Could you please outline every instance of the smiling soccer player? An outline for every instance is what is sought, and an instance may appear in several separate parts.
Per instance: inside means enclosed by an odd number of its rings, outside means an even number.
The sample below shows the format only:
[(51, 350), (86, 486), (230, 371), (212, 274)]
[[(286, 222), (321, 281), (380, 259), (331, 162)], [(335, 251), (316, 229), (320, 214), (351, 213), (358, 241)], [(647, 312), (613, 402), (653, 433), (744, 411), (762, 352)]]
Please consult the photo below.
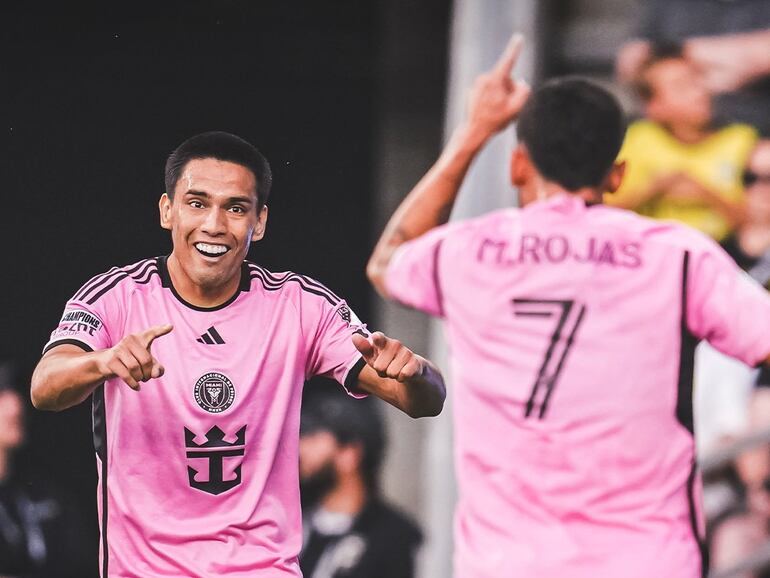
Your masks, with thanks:
[(244, 260), (250, 245), (265, 234), (271, 178), (268, 162), (252, 145), (233, 135), (214, 131), (187, 140), (170, 155), (166, 167), (166, 192), (159, 201), (161, 225), (172, 232), (173, 252), (167, 257), (151, 258), (95, 276), (80, 288), (67, 304), (61, 322), (53, 332), (32, 379), (32, 401), (40, 409), (61, 410), (80, 403), (93, 393), (94, 439), (99, 471), (102, 576), (229, 576), (301, 576), (296, 558), (302, 542), (298, 485), (298, 439), (301, 392), (305, 380), (318, 374), (335, 378), (353, 394), (373, 393), (414, 417), (439, 414), (445, 395), (443, 380), (433, 365), (394, 340), (368, 331), (342, 299), (317, 281), (291, 272), (274, 273)]

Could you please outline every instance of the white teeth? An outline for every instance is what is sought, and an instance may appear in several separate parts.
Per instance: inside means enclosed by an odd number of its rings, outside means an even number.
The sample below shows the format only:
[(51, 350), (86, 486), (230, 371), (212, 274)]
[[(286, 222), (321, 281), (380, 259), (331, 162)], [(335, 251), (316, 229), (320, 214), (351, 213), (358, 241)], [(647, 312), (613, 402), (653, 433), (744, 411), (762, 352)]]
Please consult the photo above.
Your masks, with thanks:
[(225, 246), (221, 245), (216, 245), (204, 243), (196, 243), (195, 245), (198, 250), (207, 254), (216, 255), (224, 254), (229, 249)]

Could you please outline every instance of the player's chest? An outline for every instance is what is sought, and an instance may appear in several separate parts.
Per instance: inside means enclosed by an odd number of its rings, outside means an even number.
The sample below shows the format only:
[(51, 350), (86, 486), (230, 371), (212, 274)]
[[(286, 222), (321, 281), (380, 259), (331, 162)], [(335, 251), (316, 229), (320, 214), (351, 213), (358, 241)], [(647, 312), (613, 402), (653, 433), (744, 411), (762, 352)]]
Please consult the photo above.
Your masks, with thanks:
[(170, 323), (174, 327), (172, 332), (154, 341), (151, 353), (164, 365), (163, 391), (158, 393), (166, 402), (208, 413), (222, 413), (243, 403), (257, 403), (261, 398), (272, 399), (278, 390), (292, 389), (304, 381), (308, 350), (297, 318), (293, 311), (279, 312), (257, 307), (216, 312), (187, 310), (176, 307), (161, 308), (136, 308), (127, 315), (125, 333), (130, 334), (158, 324)]

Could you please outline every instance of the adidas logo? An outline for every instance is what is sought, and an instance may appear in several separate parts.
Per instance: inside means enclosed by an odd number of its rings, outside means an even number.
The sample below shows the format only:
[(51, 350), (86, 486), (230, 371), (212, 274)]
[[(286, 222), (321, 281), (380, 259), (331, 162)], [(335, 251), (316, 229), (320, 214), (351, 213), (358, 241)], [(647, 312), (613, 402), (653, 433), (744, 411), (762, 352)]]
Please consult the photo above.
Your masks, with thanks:
[(224, 340), (214, 327), (212, 326), (203, 334), (195, 341), (206, 344), (210, 345), (219, 344), (225, 344)]

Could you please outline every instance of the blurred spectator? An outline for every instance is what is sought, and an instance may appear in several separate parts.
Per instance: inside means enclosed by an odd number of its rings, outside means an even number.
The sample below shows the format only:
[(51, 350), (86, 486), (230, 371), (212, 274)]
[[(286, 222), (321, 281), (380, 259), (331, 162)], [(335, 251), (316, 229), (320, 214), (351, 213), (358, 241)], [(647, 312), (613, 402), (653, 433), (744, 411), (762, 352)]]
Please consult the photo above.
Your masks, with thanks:
[(377, 478), (384, 447), (384, 435), (382, 419), (372, 399), (355, 400), (335, 390), (327, 390), (319, 387), (307, 392), (303, 401), (300, 437), (300, 479), (304, 516), (304, 545), (300, 557), (300, 565), (305, 578), (410, 578), (414, 576), (415, 555), (421, 540), (421, 534), (415, 524), (383, 502), (379, 495)]
[(696, 228), (718, 240), (722, 239), (743, 219), (743, 188), (740, 177), (748, 165), (754, 169), (770, 162), (766, 153), (767, 142), (759, 146), (757, 131), (748, 125), (733, 124), (718, 128), (712, 123), (712, 109), (710, 96), (697, 69), (684, 58), (676, 47), (660, 47), (641, 70), (637, 85), (645, 104), (645, 119), (630, 124), (619, 158), (627, 162), (623, 183), (616, 193), (608, 196), (608, 203), (637, 211), (653, 218), (678, 220)]
[(666, 43), (682, 44), (687, 58), (703, 72), (708, 89), (716, 96), (716, 119), (727, 122), (744, 122), (758, 127), (763, 135), (770, 136), (770, 33), (770, 3), (766, 0), (646, 0), (641, 3), (642, 15), (638, 38), (625, 44), (619, 51), (616, 63), (619, 78), (626, 82), (634, 81), (655, 44)]
[[(743, 452), (734, 463), (744, 499), (732, 516), (717, 524), (713, 531), (712, 550), (714, 570), (723, 570), (744, 559), (770, 540), (770, 444), (763, 444)], [(757, 281), (767, 287), (770, 282), (770, 172), (760, 176), (748, 170), (745, 174), (747, 216), (746, 221), (736, 232), (724, 241), (723, 246), (743, 269)], [(758, 380), (759, 387), (754, 391), (750, 401), (747, 422), (749, 434), (770, 430), (770, 371), (764, 366)], [(770, 571), (766, 571), (747, 576), (770, 577)]]
[(766, 174), (758, 174), (750, 170), (746, 170), (743, 177), (745, 188), (746, 210), (746, 220), (736, 233), (725, 239), (722, 244), (725, 249), (735, 260), (741, 268), (749, 272), (752, 277), (767, 288), (770, 281), (770, 171)]
[(39, 485), (25, 483), (14, 474), (12, 460), (14, 452), (23, 445), (25, 437), (22, 397), (16, 390), (10, 366), (0, 364), (0, 575), (4, 578), (86, 578), (95, 574), (95, 569), (85, 566), (89, 557), (83, 554), (89, 550), (84, 542), (85, 534), (76, 514), (70, 511), (67, 503), (49, 492), (43, 491)]

